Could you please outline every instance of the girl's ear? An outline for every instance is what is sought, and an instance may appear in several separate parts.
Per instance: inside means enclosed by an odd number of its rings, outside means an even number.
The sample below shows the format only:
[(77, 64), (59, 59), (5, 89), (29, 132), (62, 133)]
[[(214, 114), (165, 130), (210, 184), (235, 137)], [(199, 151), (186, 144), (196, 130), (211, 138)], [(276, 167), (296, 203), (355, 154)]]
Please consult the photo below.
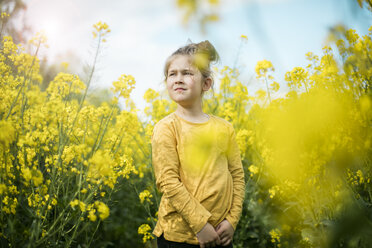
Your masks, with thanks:
[(211, 88), (213, 81), (211, 77), (207, 77), (204, 81), (202, 88), (203, 91), (207, 91)]

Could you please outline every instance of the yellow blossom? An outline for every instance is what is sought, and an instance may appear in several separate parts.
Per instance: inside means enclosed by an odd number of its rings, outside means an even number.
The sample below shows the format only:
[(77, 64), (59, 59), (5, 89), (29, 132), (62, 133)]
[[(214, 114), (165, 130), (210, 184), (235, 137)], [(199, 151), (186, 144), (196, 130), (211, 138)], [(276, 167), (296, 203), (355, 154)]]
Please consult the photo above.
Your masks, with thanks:
[(129, 75), (124, 74), (120, 76), (120, 78), (112, 83), (114, 87), (111, 89), (114, 93), (118, 93), (118, 95), (123, 97), (124, 98), (129, 98), (130, 94), (134, 88), (136, 83), (134, 77), (130, 75)]
[(10, 16), (10, 14), (5, 12), (1, 12), (1, 19), (3, 19)]
[(138, 234), (144, 235), (143, 239), (143, 243), (145, 243), (149, 240), (154, 238), (150, 232), (151, 231), (151, 227), (147, 224), (142, 224), (138, 229)]
[(70, 202), (71, 207), (73, 207), (73, 208), (79, 204), (79, 200), (77, 199), (74, 200)]
[[(94, 32), (93, 30), (93, 38), (95, 38), (99, 35), (101, 37), (105, 36), (112, 31), (110, 30), (108, 25), (104, 22), (102, 22), (100, 21), (93, 25), (93, 26), (95, 30)], [(104, 40), (103, 42), (105, 42)]]
[(261, 60), (263, 61), (259, 61), (256, 65), (255, 70), (258, 78), (265, 77), (266, 77), (269, 72), (273, 72), (275, 70), (271, 62), (267, 60)]
[(279, 83), (275, 82), (274, 81), (271, 85), (270, 83), (271, 89), (275, 92), (277, 92), (278, 91), (280, 87)]
[(274, 198), (275, 195), (280, 192), (280, 189), (278, 185), (277, 185), (273, 186), (273, 187), (269, 189), (269, 192), (270, 198)]
[(6, 192), (7, 188), (5, 184), (1, 183), (0, 186), (0, 195), (2, 195)]
[(247, 36), (242, 34), (240, 37), (242, 40), (247, 41), (248, 39), (248, 37)]
[(151, 203), (152, 194), (147, 190), (143, 190), (145, 191), (140, 192), (139, 196), (141, 203), (144, 203), (144, 201), (150, 202)]
[(88, 217), (90, 221), (95, 222), (97, 218), (95, 214), (96, 210), (95, 209), (91, 209), (89, 212)]
[(274, 243), (278, 243), (279, 245), (280, 241), (281, 233), (279, 229), (275, 228), (276, 229), (272, 229), (269, 233), (271, 237), (271, 242)]
[(0, 120), (0, 144), (3, 145), (7, 145), (13, 141), (15, 137), (15, 132), (14, 125), (9, 121), (4, 120)]
[(100, 201), (96, 201), (95, 204), (96, 207), (99, 214), (100, 219), (102, 220), (106, 219), (109, 215), (110, 212), (108, 206), (104, 203)]
[(40, 31), (42, 32), (37, 32), (34, 37), (31, 38), (28, 42), (28, 43), (33, 45), (38, 46), (42, 44), (46, 46), (47, 47), (48, 47), (47, 44), (47, 37), (44, 31)]
[(259, 168), (258, 167), (254, 165), (250, 165), (248, 169), (251, 173), (250, 175), (252, 176), (258, 173), (259, 172)]
[(26, 167), (27, 168), (22, 168), (22, 175), (27, 183), (29, 181), (32, 179), (32, 174), (30, 169)]

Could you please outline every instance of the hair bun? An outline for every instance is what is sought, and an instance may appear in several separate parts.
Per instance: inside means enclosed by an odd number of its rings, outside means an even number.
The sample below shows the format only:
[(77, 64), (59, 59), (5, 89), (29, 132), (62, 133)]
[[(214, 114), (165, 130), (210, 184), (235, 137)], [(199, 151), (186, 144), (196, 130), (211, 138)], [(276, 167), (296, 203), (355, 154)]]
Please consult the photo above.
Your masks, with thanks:
[(210, 64), (215, 63), (219, 61), (219, 56), (214, 46), (207, 40), (203, 41), (199, 43), (193, 43), (189, 38), (188, 44), (176, 50), (167, 60), (164, 69), (164, 74), (165, 78), (167, 78), (169, 66), (174, 57), (178, 55), (185, 55), (193, 57), (193, 63), (200, 71), (205, 78), (210, 76), (212, 72), (211, 73)]
[(198, 53), (208, 54), (208, 60), (211, 62), (216, 62), (219, 60), (219, 56), (214, 46), (207, 40), (201, 42), (196, 44), (197, 46)]

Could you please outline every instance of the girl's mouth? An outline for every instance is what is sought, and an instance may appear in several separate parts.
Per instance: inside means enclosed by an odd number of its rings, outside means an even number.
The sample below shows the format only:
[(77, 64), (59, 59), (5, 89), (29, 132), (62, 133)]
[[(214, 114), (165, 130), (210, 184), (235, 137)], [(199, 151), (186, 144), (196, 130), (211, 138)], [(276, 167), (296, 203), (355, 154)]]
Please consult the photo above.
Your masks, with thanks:
[(175, 91), (185, 91), (187, 89), (180, 88), (176, 88)]

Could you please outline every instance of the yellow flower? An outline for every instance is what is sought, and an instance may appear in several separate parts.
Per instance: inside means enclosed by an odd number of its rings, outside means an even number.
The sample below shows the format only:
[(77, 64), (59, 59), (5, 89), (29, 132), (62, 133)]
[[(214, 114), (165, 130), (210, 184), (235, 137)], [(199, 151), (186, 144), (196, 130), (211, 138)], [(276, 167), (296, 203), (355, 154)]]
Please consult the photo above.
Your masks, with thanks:
[(308, 72), (304, 69), (301, 67), (295, 67), (291, 72), (287, 72), (285, 75), (285, 80), (290, 83), (288, 83), (289, 86), (300, 87), (304, 86), (306, 90), (308, 88), (308, 84), (307, 82), (308, 76)]
[(259, 172), (259, 168), (257, 166), (253, 165), (251, 165), (251, 167), (250, 165), (248, 169), (251, 173), (251, 177), (252, 176), (258, 173)]
[(349, 30), (347, 30), (346, 33), (346, 39), (352, 44), (357, 43), (355, 42), (359, 39), (359, 35), (356, 32), (355, 30), (351, 29)]
[(22, 175), (26, 182), (30, 181), (32, 179), (32, 175), (31, 171), (27, 166), (26, 168), (22, 168), (21, 171), (22, 171)]
[(273, 186), (273, 187), (269, 189), (269, 192), (270, 198), (274, 198), (275, 195), (280, 192), (280, 189), (278, 185), (277, 185)]
[(9, 197), (7, 196), (5, 196), (2, 202), (3, 202), (4, 205), (8, 205), (8, 203)]
[(100, 21), (93, 25), (93, 26), (95, 30), (93, 33), (93, 37), (96, 38), (98, 34), (101, 38), (102, 37), (106, 35), (112, 31), (110, 30), (108, 25), (104, 22), (102, 22)]
[(86, 208), (86, 206), (84, 202), (80, 201), (79, 202), (79, 207), (81, 211), (81, 212), (85, 212)]
[(271, 62), (267, 60), (262, 60), (257, 63), (255, 69), (257, 76), (257, 78), (266, 77), (267, 75), (267, 73), (272, 72), (275, 70)]
[(39, 186), (42, 184), (44, 179), (43, 176), (42, 172), (37, 169), (31, 169), (27, 167), (23, 167), (21, 170), (23, 178), (25, 179), (25, 184), (28, 185), (31, 180), (35, 186)]
[(140, 192), (139, 196), (141, 203), (145, 203), (143, 202), (145, 201), (152, 203), (151, 202), (150, 198), (152, 198), (152, 194), (147, 190), (143, 190), (145, 191)]
[(79, 206), (81, 212), (85, 212), (86, 210), (86, 204), (83, 202), (77, 199), (76, 199), (72, 201), (71, 200), (70, 204), (72, 208), (76, 208), (74, 207)]
[(241, 154), (241, 155), (244, 159), (245, 153), (245, 151), (247, 147), (247, 142), (249, 142), (249, 138), (251, 138), (252, 133), (253, 132), (246, 129), (239, 129), (236, 135), (236, 140), (240, 150)]
[(242, 34), (240, 37), (243, 41), (248, 41), (248, 37), (247, 36)]
[(277, 92), (278, 91), (280, 87), (279, 83), (275, 82), (274, 81), (271, 85), (270, 83), (271, 89), (275, 92)]
[(364, 179), (363, 172), (360, 170), (358, 170), (356, 174), (358, 179), (359, 179), (358, 182), (359, 184), (363, 184), (365, 180)]
[(1, 19), (3, 19), (10, 16), (10, 14), (5, 12), (1, 12)]
[(276, 229), (272, 229), (269, 233), (271, 237), (271, 242), (274, 243), (280, 243), (280, 241), (281, 233), (279, 229), (275, 228)]
[(142, 224), (138, 229), (138, 234), (144, 235), (143, 239), (143, 243), (145, 243), (148, 241), (146, 240), (154, 239), (154, 238), (150, 232), (151, 231), (151, 227), (147, 224)]
[(371, 98), (367, 95), (363, 95), (359, 100), (360, 107), (362, 112), (365, 113), (366, 113), (370, 112), (372, 107), (372, 103)]
[(36, 35), (29, 40), (28, 43), (33, 45), (38, 46), (41, 44), (42, 44), (46, 47), (48, 47), (47, 42), (47, 37), (44, 31), (40, 31), (42, 32), (37, 32)]
[(86, 87), (85, 85), (80, 79), (77, 75), (70, 74), (62, 72), (61, 72), (57, 74), (57, 75), (54, 79), (49, 85), (47, 89), (47, 93), (49, 94), (52, 99), (64, 99), (68, 96), (73, 93), (81, 93)]
[(97, 202), (96, 200), (95, 205), (99, 214), (100, 219), (102, 220), (106, 219), (109, 215), (109, 211), (110, 212), (108, 207), (105, 203), (98, 201)]
[(118, 176), (115, 172), (114, 169), (114, 162), (112, 158), (108, 152), (105, 152), (101, 150), (98, 150), (92, 157), (89, 161), (90, 165), (88, 171), (88, 175), (87, 175), (89, 179), (98, 184), (102, 181), (111, 188), (113, 188), (115, 183)]
[(4, 184), (0, 184), (0, 195), (4, 194), (6, 192), (7, 188), (8, 187)]
[(118, 93), (119, 96), (121, 96), (126, 99), (129, 98), (130, 94), (135, 87), (135, 82), (136, 84), (134, 77), (130, 75), (122, 74), (117, 81), (115, 81), (112, 83), (114, 87), (110, 89), (115, 93)]
[(264, 100), (266, 98), (267, 94), (267, 92), (265, 90), (261, 89), (257, 90), (256, 93), (257, 99), (262, 100)]
[(70, 206), (74, 208), (76, 206), (79, 204), (79, 200), (77, 199), (74, 200), (70, 202)]
[(6, 146), (10, 143), (14, 141), (15, 135), (15, 131), (14, 126), (10, 121), (4, 120), (0, 120), (0, 144)]
[(33, 172), (33, 176), (32, 179), (35, 186), (38, 186), (42, 184), (44, 179), (43, 180), (43, 176), (42, 172), (36, 169), (36, 170), (31, 171)]
[(96, 210), (95, 209), (91, 209), (89, 212), (88, 217), (90, 221), (95, 222), (97, 218), (95, 214)]
[(18, 202), (17, 198), (13, 198), (13, 201), (11, 205), (10, 206), (10, 211), (12, 214), (16, 214), (16, 208), (18, 204)]

